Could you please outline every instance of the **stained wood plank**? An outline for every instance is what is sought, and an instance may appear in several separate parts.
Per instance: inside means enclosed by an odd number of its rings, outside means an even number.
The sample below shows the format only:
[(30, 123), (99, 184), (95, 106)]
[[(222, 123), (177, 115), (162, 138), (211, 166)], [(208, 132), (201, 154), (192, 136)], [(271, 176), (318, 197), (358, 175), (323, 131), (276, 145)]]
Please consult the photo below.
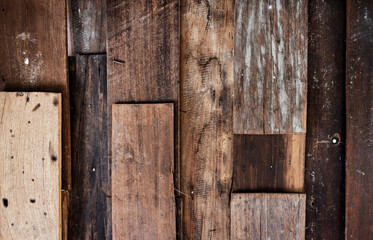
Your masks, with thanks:
[(277, 192), (302, 192), (304, 188), (305, 144), (305, 134), (291, 134), (287, 135), (234, 135), (234, 161), (233, 184), (232, 192), (250, 192), (254, 191)]
[(185, 194), (183, 209), (183, 233), (184, 239), (229, 239), (230, 225), (230, 217), (229, 203), (233, 169), (232, 146), (233, 139), (232, 122), (233, 103), (232, 99), (233, 87), (233, 67), (234, 1), (205, 1), (183, 0), (181, 4), (181, 105), (181, 135), (180, 139), (181, 157), (181, 178), (182, 190)]
[(307, 0), (295, 1), (277, 0), (261, 1), (252, 1), (238, 0), (235, 4), (235, 46), (234, 51), (235, 55), (234, 62), (235, 66), (234, 73), (235, 78), (234, 91), (234, 113), (233, 117), (234, 133), (239, 134), (296, 133), (306, 133), (306, 106), (307, 59)]
[(232, 194), (231, 207), (231, 240), (258, 239), (258, 240), (277, 239), (287, 239), (300, 240), (305, 238), (305, 209), (306, 199), (304, 194), (267, 194), (259, 193), (255, 194), (251, 193), (244, 193), (240, 194)]
[(344, 215), (345, 184), (344, 179), (345, 147), (345, 65), (346, 1), (338, 1), (310, 0), (309, 5), (309, 44), (308, 67), (308, 89), (306, 161), (305, 191), (307, 195), (306, 239), (344, 239), (344, 230), (345, 226)]
[(61, 239), (61, 165), (62, 161), (61, 146), (61, 94), (55, 93), (45, 93), (35, 92), (31, 93), (21, 92), (0, 92), (0, 162), (0, 196), (2, 200), (0, 211), (0, 239)]
[(174, 132), (173, 104), (113, 104), (112, 153), (113, 166), (112, 174), (113, 239), (176, 239), (176, 224), (173, 175), (174, 159), (173, 130)]
[(13, 91), (35, 91), (58, 92), (62, 93), (63, 107), (63, 164), (63, 187), (69, 190), (71, 186), (70, 137), (70, 124), (67, 70), (66, 24), (66, 5), (65, 1), (55, 0), (16, 0), (12, 1), (0, 0), (0, 22), (2, 23), (0, 27), (0, 41), (2, 44), (0, 48), (0, 75), (1, 79), (0, 84), (0, 90)]
[(110, 177), (108, 171), (108, 155), (107, 150), (108, 146), (107, 131), (107, 111), (106, 100), (107, 96), (106, 67), (106, 55), (80, 55), (70, 59), (70, 78), (71, 112), (72, 148), (75, 150), (72, 153), (72, 188), (69, 198), (69, 207), (70, 211), (69, 220), (69, 239), (111, 239), (107, 223), (111, 217), (108, 212), (108, 204), (111, 200), (107, 194), (110, 190)]
[(346, 239), (370, 239), (373, 233), (373, 207), (371, 203), (373, 202), (373, 167), (372, 156), (373, 148), (371, 144), (373, 137), (373, 116), (372, 112), (373, 108), (373, 90), (372, 92), (373, 74), (372, 68), (373, 60), (373, 2), (368, 0), (356, 1), (347, 0), (347, 7), (346, 58), (347, 73), (346, 78), (346, 165)]

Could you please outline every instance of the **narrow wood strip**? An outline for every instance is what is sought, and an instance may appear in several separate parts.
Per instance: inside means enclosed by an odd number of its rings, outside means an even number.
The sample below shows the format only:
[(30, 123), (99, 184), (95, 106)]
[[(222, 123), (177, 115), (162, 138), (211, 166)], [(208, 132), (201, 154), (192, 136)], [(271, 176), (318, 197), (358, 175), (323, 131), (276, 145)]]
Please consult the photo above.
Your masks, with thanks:
[(56, 93), (24, 92), (0, 92), (0, 196), (1, 200), (0, 211), (0, 239), (61, 239), (62, 235), (61, 222), (61, 165), (62, 161), (61, 144), (61, 94)]

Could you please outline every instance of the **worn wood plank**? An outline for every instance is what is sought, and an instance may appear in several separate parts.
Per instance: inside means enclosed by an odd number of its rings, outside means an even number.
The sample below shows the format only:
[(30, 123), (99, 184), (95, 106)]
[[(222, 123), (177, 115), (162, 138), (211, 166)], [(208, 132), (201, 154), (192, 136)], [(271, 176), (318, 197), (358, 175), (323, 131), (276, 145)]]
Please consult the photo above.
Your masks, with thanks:
[(70, 139), (70, 124), (67, 67), (66, 24), (66, 5), (65, 1), (55, 0), (16, 0), (12, 1), (0, 0), (0, 22), (2, 23), (0, 27), (0, 42), (2, 43), (0, 49), (0, 75), (1, 79), (0, 84), (0, 90), (13, 91), (35, 91), (58, 92), (62, 93), (63, 107), (63, 166), (63, 187), (69, 190), (71, 186)]
[(234, 153), (233, 192), (250, 192), (254, 191), (277, 192), (302, 192), (304, 188), (305, 144), (305, 134), (291, 134), (287, 135), (234, 135)]
[(234, 240), (255, 239), (259, 240), (276, 239), (287, 239), (300, 240), (305, 238), (305, 214), (306, 196), (303, 194), (276, 194), (254, 193), (242, 193), (238, 194), (232, 194), (231, 207), (231, 239)]
[(110, 217), (107, 206), (111, 199), (106, 195), (110, 190), (110, 177), (108, 173), (108, 167), (109, 163), (107, 157), (108, 140), (107, 137), (107, 111), (106, 100), (107, 96), (106, 67), (106, 55), (80, 55), (70, 59), (70, 82), (72, 146), (74, 150), (72, 154), (72, 188), (69, 198), (69, 207), (70, 211), (69, 220), (69, 239), (109, 239), (110, 231), (107, 224)]
[(235, 65), (234, 74), (235, 78), (234, 91), (234, 112), (233, 117), (234, 133), (239, 134), (296, 133), (306, 133), (306, 117), (307, 61), (307, 0), (293, 1), (279, 0), (259, 1), (252, 1), (238, 0), (235, 4), (235, 56), (234, 61)]
[(308, 89), (306, 161), (305, 191), (307, 195), (306, 239), (344, 239), (344, 230), (345, 226), (344, 215), (344, 193), (345, 133), (345, 65), (346, 1), (325, 0), (310, 0), (309, 5), (309, 38), (308, 71)]
[(371, 143), (373, 138), (373, 90), (372, 86), (373, 80), (373, 73), (372, 69), (373, 61), (373, 2), (368, 0), (354, 1), (348, 0), (347, 3), (346, 62), (347, 69), (346, 74), (346, 148), (346, 239), (370, 239), (373, 233), (373, 164), (372, 160), (373, 156), (373, 148)]
[(61, 94), (55, 93), (41, 93), (35, 92), (31, 93), (21, 92), (0, 92), (0, 99), (0, 184), (0, 197), (2, 202), (0, 209), (0, 239), (61, 239), (61, 165), (62, 161), (61, 146)]
[(185, 194), (183, 209), (183, 232), (184, 239), (229, 239), (229, 221), (230, 212), (229, 207), (230, 191), (232, 183), (233, 160), (232, 155), (232, 144), (233, 140), (232, 121), (233, 103), (232, 99), (233, 87), (233, 67), (234, 1), (206, 1), (185, 0), (181, 2), (181, 115), (181, 135), (180, 139), (181, 157), (181, 178), (182, 190)]
[(173, 134), (174, 128), (173, 103), (163, 104), (113, 104), (112, 143), (112, 187), (113, 239), (176, 239), (176, 224), (173, 173), (174, 163), (174, 153)]

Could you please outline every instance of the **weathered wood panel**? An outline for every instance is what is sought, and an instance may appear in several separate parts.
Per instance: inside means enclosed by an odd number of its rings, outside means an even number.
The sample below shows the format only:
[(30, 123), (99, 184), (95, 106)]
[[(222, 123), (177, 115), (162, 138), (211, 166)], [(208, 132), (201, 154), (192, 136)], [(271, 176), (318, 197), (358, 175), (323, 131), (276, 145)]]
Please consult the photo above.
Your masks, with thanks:
[(345, 132), (345, 55), (346, 2), (342, 0), (337, 1), (333, 0), (310, 0), (309, 5), (309, 38), (308, 71), (308, 96), (306, 162), (305, 190), (307, 195), (306, 234), (306, 239), (344, 239), (344, 229), (345, 225), (344, 216), (344, 194)]
[(113, 239), (176, 239), (176, 224), (173, 173), (174, 165), (174, 133), (173, 103), (166, 104), (113, 104), (112, 143), (112, 189)]
[(108, 145), (107, 132), (107, 108), (106, 101), (107, 97), (106, 66), (106, 55), (80, 55), (70, 59), (70, 82), (72, 146), (72, 183), (73, 187), (69, 197), (69, 207), (70, 211), (69, 220), (69, 239), (106, 239), (111, 235), (107, 225), (108, 219), (112, 217), (109, 215), (107, 205), (111, 199), (106, 195), (110, 190), (110, 177), (108, 173), (108, 157), (107, 149)]
[(63, 107), (63, 166), (62, 172), (63, 176), (63, 187), (70, 189), (71, 185), (70, 140), (70, 124), (67, 67), (66, 24), (66, 5), (65, 1), (57, 0), (16, 0), (12, 1), (4, 0), (0, 0), (0, 40), (1, 44), (0, 51), (0, 90), (13, 91), (37, 91), (58, 92), (62, 93)]
[(346, 62), (347, 69), (346, 84), (346, 158), (346, 239), (370, 239), (373, 234), (373, 208), (372, 204), (373, 200), (373, 148), (372, 144), (373, 134), (373, 73), (372, 69), (373, 63), (373, 2), (368, 0), (354, 1), (348, 0), (347, 5)]
[(284, 239), (301, 240), (305, 238), (305, 214), (306, 196), (303, 194), (255, 194), (243, 193), (241, 194), (232, 194), (231, 207), (231, 239), (236, 240), (255, 239), (259, 240), (276, 239)]
[(234, 1), (206, 1), (185, 0), (181, 2), (181, 115), (181, 135), (180, 139), (181, 157), (181, 178), (182, 190), (184, 194), (183, 221), (184, 239), (229, 239), (230, 214), (229, 205), (233, 166), (232, 149), (233, 136), (232, 123), (233, 102), (232, 97), (233, 89)]
[(62, 234), (61, 223), (61, 165), (62, 161), (61, 146), (61, 94), (52, 93), (0, 92), (0, 197), (2, 202), (0, 208), (0, 239), (61, 239)]
[(234, 153), (233, 192), (250, 192), (254, 191), (277, 192), (302, 192), (304, 188), (305, 144), (305, 134), (290, 134), (286, 135), (234, 135)]
[(239, 134), (296, 133), (306, 133), (306, 125), (307, 53), (307, 0), (293, 1), (280, 0), (256, 1), (237, 0), (235, 4), (235, 46), (234, 51), (235, 55), (234, 62), (235, 66), (234, 73), (235, 78), (234, 89), (234, 111), (233, 122), (234, 133)]

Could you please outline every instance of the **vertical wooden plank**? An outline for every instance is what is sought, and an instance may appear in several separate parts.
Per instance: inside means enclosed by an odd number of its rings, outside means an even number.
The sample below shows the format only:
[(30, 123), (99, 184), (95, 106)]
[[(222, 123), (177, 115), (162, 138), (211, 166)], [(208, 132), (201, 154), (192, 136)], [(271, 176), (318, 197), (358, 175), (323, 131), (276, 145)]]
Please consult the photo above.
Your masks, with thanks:
[(0, 48), (0, 75), (1, 79), (0, 84), (0, 90), (13, 91), (37, 91), (58, 92), (62, 93), (63, 109), (63, 164), (62, 170), (63, 186), (66, 189), (70, 189), (71, 185), (70, 140), (70, 124), (67, 67), (66, 24), (66, 5), (65, 1), (55, 0), (16, 0), (12, 1), (0, 0), (0, 22), (2, 23), (0, 27), (0, 41), (2, 44)]
[(286, 239), (301, 240), (305, 238), (305, 209), (306, 199), (304, 194), (253, 194), (243, 193), (241, 194), (232, 194), (231, 207), (231, 239), (236, 240), (255, 239), (259, 240), (276, 239)]
[(0, 239), (61, 239), (61, 165), (62, 161), (61, 146), (61, 94), (52, 93), (0, 92), (0, 197), (2, 202), (0, 209)]
[(307, 1), (303, 0), (299, 1), (274, 0), (264, 1), (252, 1), (238, 0), (235, 4), (235, 67), (234, 114), (233, 119), (234, 133), (241, 134), (286, 133), (304, 133), (306, 129), (307, 48)]
[(106, 69), (106, 55), (79, 55), (70, 59), (70, 78), (71, 112), (72, 147), (74, 150), (72, 153), (72, 181), (73, 187), (70, 193), (69, 202), (70, 213), (69, 218), (69, 239), (107, 239), (110, 231), (107, 224), (109, 218), (111, 218), (108, 212), (107, 203), (112, 200), (107, 195), (110, 190), (108, 168), (109, 163), (107, 159), (107, 111), (106, 100), (107, 96)]
[(308, 96), (306, 162), (305, 190), (307, 195), (306, 234), (306, 239), (344, 239), (344, 229), (345, 225), (344, 216), (345, 207), (344, 200), (344, 195), (345, 131), (345, 63), (346, 1), (325, 0), (310, 0), (309, 5), (309, 32), (308, 79)]
[(305, 138), (305, 134), (292, 134), (288, 135), (234, 135), (234, 153), (233, 192), (250, 192), (254, 191), (277, 192), (302, 192), (304, 188), (304, 174)]
[(181, 133), (180, 141), (181, 153), (181, 177), (182, 191), (188, 196), (184, 196), (183, 215), (184, 239), (229, 239), (230, 225), (230, 217), (229, 203), (233, 169), (232, 152), (233, 133), (232, 128), (232, 116), (233, 108), (232, 97), (233, 83), (234, 9), (234, 1), (229, 0), (207, 1), (183, 0), (181, 4)]
[(346, 84), (346, 111), (347, 115), (346, 126), (346, 227), (346, 239), (370, 239), (373, 233), (373, 207), (371, 203), (373, 202), (373, 148), (371, 143), (373, 138), (373, 89), (372, 85), (373, 81), (373, 73), (372, 69), (373, 61), (373, 2), (366, 0), (356, 1), (348, 0), (347, 5), (346, 62), (347, 69)]
[(176, 225), (173, 175), (174, 157), (173, 130), (174, 132), (173, 103), (168, 104), (113, 104), (112, 143), (112, 158), (113, 162), (112, 177), (113, 239), (176, 239)]

